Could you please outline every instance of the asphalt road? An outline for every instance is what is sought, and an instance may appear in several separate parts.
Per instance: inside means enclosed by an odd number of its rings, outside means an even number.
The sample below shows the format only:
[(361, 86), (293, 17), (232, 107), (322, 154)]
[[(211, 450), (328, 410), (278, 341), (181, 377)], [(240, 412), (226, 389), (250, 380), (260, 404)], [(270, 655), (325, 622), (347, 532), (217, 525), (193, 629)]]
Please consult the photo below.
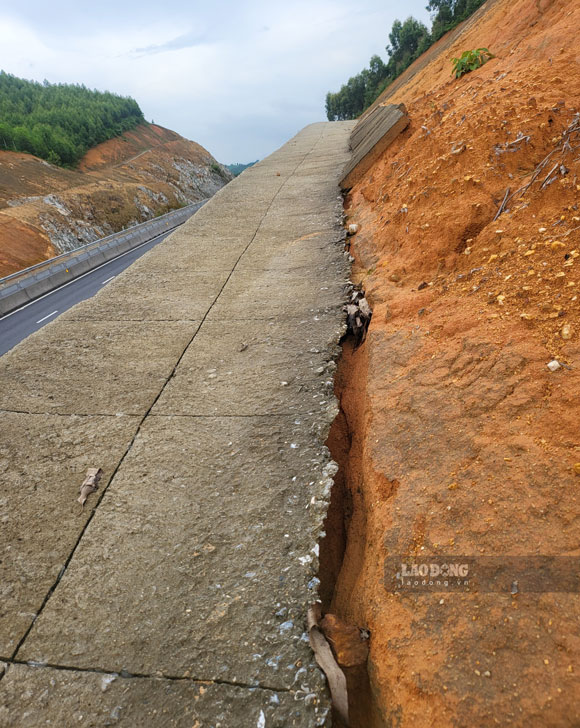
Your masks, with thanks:
[(0, 318), (0, 357), (21, 341), (76, 304), (91, 297), (95, 294), (146, 252), (166, 238), (174, 230), (170, 230), (131, 250), (43, 296)]

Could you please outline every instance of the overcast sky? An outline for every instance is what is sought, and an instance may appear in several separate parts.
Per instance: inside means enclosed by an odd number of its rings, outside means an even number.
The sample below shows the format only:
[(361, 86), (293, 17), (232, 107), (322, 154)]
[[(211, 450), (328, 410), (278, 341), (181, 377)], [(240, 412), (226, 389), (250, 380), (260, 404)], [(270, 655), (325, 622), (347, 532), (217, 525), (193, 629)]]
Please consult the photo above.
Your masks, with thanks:
[(267, 156), (308, 123), (325, 120), (324, 100), (327, 90), (337, 91), (348, 78), (362, 69), (376, 52), (386, 60), (385, 48), (393, 21), (412, 15), (429, 25), (427, 0), (357, 0), (209, 0), (203, 3), (196, 0), (101, 0), (97, 2), (29, 0), (0, 8), (0, 68), (15, 75), (40, 81), (83, 83), (87, 86), (135, 97), (147, 118), (205, 146), (221, 163), (246, 162)]

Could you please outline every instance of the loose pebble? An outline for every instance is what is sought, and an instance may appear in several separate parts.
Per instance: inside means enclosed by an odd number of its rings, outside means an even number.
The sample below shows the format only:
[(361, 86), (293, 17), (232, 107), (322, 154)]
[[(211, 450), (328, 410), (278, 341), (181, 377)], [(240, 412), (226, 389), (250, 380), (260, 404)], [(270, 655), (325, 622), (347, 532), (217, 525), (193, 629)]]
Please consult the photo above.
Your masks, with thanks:
[(570, 340), (572, 337), (572, 330), (570, 324), (566, 324), (562, 327), (561, 331), (561, 335), (562, 339), (566, 340)]

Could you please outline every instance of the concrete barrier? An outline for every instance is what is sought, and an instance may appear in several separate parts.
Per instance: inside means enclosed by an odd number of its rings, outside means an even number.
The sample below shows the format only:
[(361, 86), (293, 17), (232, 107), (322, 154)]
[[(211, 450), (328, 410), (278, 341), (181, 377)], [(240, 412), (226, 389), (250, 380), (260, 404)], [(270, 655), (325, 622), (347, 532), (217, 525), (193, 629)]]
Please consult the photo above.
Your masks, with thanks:
[(158, 235), (178, 227), (193, 215), (207, 200), (180, 209), (86, 245), (1, 279), (0, 280), (0, 316), (7, 314), (74, 279), (154, 238)]

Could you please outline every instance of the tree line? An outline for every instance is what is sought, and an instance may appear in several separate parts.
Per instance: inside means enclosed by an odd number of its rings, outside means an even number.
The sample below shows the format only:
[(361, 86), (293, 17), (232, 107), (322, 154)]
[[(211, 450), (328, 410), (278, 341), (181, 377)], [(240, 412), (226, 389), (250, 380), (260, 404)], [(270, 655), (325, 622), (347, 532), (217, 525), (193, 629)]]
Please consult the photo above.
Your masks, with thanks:
[(335, 93), (329, 92), (326, 97), (326, 112), (328, 121), (354, 119), (373, 103), (384, 90), (424, 52), (447, 32), (455, 27), (479, 8), (485, 0), (430, 0), (426, 8), (433, 13), (431, 31), (421, 22), (412, 17), (407, 18), (404, 22), (396, 19), (389, 34), (389, 44), (385, 47), (389, 58), (386, 64), (379, 55), (373, 55), (367, 68), (351, 78)]
[(133, 128), (144, 121), (143, 113), (134, 99), (111, 93), (88, 89), (84, 85), (40, 83), (21, 79), (0, 70), (0, 149), (31, 153), (54, 164), (70, 168), (76, 165), (88, 149)]
[(234, 177), (239, 176), (245, 169), (251, 167), (259, 161), (258, 160), (248, 163), (236, 163), (225, 165), (230, 171)]

